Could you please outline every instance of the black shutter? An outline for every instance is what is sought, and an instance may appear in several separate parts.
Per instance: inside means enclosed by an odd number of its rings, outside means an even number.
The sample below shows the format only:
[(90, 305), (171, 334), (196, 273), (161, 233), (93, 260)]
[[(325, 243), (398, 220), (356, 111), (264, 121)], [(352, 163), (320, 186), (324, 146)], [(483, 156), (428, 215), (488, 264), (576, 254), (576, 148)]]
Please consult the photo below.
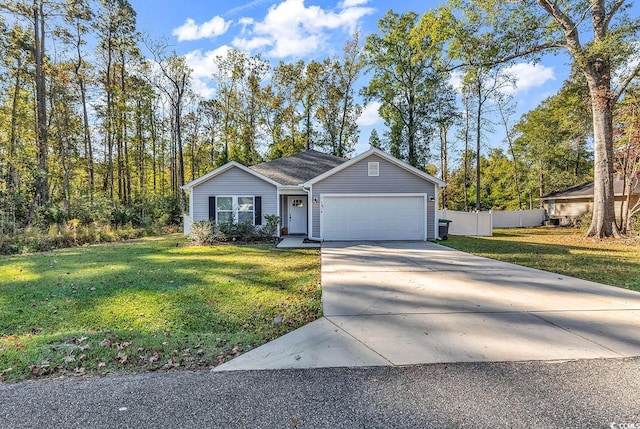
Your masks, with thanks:
[(254, 199), (255, 222), (256, 227), (257, 226), (262, 225), (262, 216), (261, 197), (257, 195)]
[(211, 221), (215, 221), (216, 219), (216, 198), (215, 196), (211, 196), (210, 198), (209, 196), (209, 220)]

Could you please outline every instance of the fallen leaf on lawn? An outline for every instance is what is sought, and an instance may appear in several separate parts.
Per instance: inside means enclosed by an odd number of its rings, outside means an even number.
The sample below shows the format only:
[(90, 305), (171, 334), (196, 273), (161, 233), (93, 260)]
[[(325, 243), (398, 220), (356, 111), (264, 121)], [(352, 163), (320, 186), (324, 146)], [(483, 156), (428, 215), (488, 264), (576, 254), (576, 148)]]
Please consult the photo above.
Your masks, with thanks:
[(79, 338), (78, 338), (77, 342), (80, 344), (81, 343), (88, 339), (88, 337), (84, 336)]
[(291, 426), (296, 427), (298, 426), (300, 422), (299, 420), (295, 418), (291, 418), (290, 422), (291, 424)]
[(75, 361), (75, 357), (71, 355), (68, 355), (64, 357), (63, 360), (65, 363), (70, 363)]
[(40, 376), (45, 374), (45, 369), (39, 366), (35, 365), (30, 365), (29, 367), (32, 375), (36, 376)]
[(106, 363), (105, 362), (102, 362), (98, 363), (97, 367), (100, 368), (102, 368), (106, 366)]
[(80, 347), (80, 350), (84, 351), (85, 350), (89, 349), (91, 347), (89, 343), (86, 344)]
[(128, 357), (125, 353), (121, 352), (119, 352), (116, 358), (121, 364), (126, 364), (128, 359)]
[(86, 359), (88, 357), (84, 354), (83, 354), (79, 356), (78, 359), (79, 360), (81, 361)]
[(117, 349), (120, 350), (121, 350), (131, 345), (133, 343), (130, 341), (126, 342), (123, 342), (116, 345)]
[(159, 358), (158, 354), (155, 354), (150, 357), (149, 358), (149, 362), (151, 363), (156, 362)]
[(112, 343), (111, 339), (107, 338), (104, 338), (99, 344), (104, 347), (108, 347), (112, 345)]
[(76, 375), (84, 375), (85, 371), (85, 368), (83, 367), (77, 367), (79, 368), (75, 368), (74, 371)]

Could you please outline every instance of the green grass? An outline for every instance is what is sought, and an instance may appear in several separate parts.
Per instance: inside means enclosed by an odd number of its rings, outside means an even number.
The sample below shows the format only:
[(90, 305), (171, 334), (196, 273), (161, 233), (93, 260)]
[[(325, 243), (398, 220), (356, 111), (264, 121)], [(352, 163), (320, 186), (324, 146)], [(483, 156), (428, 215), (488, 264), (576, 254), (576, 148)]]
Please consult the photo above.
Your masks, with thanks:
[[(100, 245), (41, 253), (0, 258), (0, 380), (19, 380), (33, 377), (70, 374), (99, 374), (178, 368), (197, 368), (214, 366), (242, 352), (266, 342), (321, 316), (320, 262), (318, 250), (292, 250), (276, 249), (271, 245), (181, 246), (187, 241), (178, 235), (149, 238), (119, 244)], [(284, 316), (282, 325), (274, 326), (275, 316)]]
[(492, 237), (479, 237), (449, 236), (449, 240), (440, 242), (440, 244), (477, 255), (539, 269), (624, 288), (640, 291), (640, 240), (596, 240), (584, 237), (578, 229), (565, 228), (541, 227), (524, 229), (496, 229)]

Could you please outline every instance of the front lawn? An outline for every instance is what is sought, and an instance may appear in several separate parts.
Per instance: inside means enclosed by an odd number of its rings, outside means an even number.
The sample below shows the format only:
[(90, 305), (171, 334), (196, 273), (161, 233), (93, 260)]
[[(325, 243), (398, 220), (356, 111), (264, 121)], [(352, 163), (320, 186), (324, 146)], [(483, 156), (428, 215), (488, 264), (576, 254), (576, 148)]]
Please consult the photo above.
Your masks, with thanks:
[[(214, 366), (242, 352), (266, 342), (321, 316), (320, 253), (315, 249), (293, 250), (276, 249), (271, 245), (255, 245), (183, 246), (186, 240), (177, 234), (169, 237), (143, 239), (132, 242), (67, 249), (53, 252), (0, 258), (0, 380), (18, 380), (32, 377), (68, 374), (100, 374), (178, 368), (197, 368)], [(276, 326), (273, 319), (279, 315), (284, 321)]]
[(634, 290), (640, 291), (640, 242), (636, 240), (623, 241), (617, 240), (596, 240), (584, 237), (582, 232), (576, 229), (566, 228), (540, 227), (534, 228), (495, 229), (493, 237), (481, 237), (449, 236), (449, 240), (440, 242), (443, 245), (481, 256), (525, 266)]

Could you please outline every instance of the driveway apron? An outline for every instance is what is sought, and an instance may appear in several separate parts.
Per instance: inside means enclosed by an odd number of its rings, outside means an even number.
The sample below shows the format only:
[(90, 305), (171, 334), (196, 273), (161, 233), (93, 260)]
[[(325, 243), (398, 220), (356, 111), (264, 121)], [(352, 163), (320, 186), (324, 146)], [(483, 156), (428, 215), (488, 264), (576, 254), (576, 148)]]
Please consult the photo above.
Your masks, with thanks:
[(455, 362), (562, 360), (640, 356), (640, 293), (479, 257), (428, 242), (337, 242), (322, 244), (323, 318), (218, 367), (216, 371), (233, 370), (404, 365)]

